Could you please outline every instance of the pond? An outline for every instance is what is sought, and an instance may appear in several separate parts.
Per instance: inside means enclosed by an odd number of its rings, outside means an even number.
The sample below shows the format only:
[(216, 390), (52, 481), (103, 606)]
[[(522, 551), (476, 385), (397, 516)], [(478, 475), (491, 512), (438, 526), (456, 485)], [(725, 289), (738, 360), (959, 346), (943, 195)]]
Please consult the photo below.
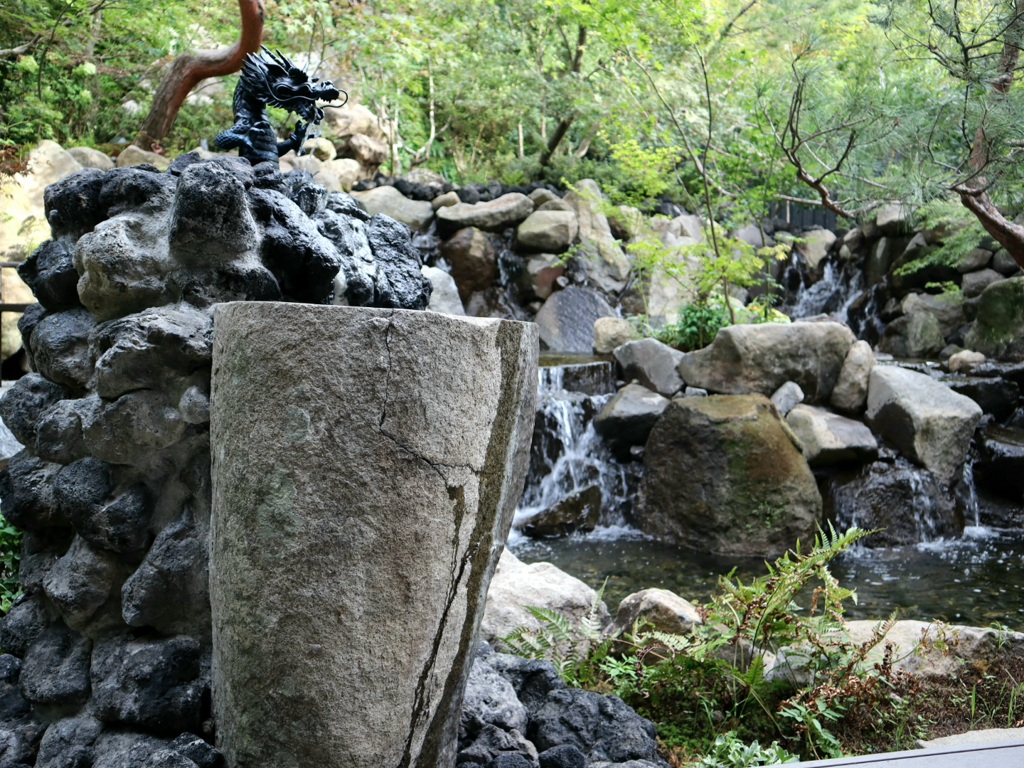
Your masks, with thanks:
[[(525, 562), (549, 561), (596, 589), (606, 582), (605, 598), (612, 611), (627, 594), (649, 587), (666, 588), (693, 602), (702, 602), (714, 591), (719, 577), (733, 571), (745, 582), (767, 572), (762, 559), (717, 557), (653, 541), (626, 524), (636, 492), (639, 462), (617, 463), (593, 431), (591, 419), (615, 389), (610, 363), (559, 360), (553, 367), (543, 368), (529, 481), (517, 517), (517, 523), (588, 487), (600, 486), (604, 501), (600, 526), (592, 533), (556, 539), (532, 540), (513, 530), (509, 548)], [(858, 602), (847, 607), (850, 618), (882, 619), (895, 612), (898, 618), (942, 621), (980, 626), (998, 624), (1024, 632), (1024, 530), (998, 526), (1020, 518), (1020, 505), (983, 497), (978, 498), (977, 515), (961, 539), (932, 541), (904, 547), (884, 549), (861, 546), (841, 556), (831, 569), (842, 585), (856, 590)]]

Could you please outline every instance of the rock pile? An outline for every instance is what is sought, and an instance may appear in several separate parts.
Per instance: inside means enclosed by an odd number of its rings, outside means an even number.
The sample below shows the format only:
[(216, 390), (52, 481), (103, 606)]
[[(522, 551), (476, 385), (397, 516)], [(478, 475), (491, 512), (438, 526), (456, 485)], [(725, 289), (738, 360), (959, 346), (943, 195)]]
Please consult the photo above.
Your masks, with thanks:
[(211, 491), (209, 438), (212, 306), (219, 301), (269, 299), (422, 309), (431, 293), (406, 227), (385, 216), (370, 216), (347, 196), (327, 192), (303, 172), (283, 173), (226, 157), (204, 162), (194, 155), (179, 157), (165, 174), (151, 166), (79, 171), (45, 190), (45, 209), (51, 235), (19, 270), (40, 301), (25, 314), (19, 326), (36, 372), (21, 378), (0, 402), (0, 415), (24, 447), (0, 477), (3, 515), (26, 533), (20, 580), (25, 593), (0, 625), (4, 685), (0, 721), (0, 762), (5, 766), (136, 768), (143, 766), (216, 766), (221, 758), (210, 745), (210, 619), (207, 557)]

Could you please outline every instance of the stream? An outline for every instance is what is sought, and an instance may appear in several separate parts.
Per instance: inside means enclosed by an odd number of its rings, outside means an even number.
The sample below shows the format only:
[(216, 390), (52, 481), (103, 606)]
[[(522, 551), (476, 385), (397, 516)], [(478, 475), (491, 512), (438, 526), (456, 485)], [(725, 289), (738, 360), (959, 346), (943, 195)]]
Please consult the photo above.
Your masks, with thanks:
[[(596, 589), (605, 586), (604, 598), (613, 612), (622, 597), (648, 587), (666, 588), (693, 602), (703, 602), (714, 590), (720, 576), (733, 572), (745, 582), (766, 572), (762, 559), (719, 557), (653, 541), (627, 523), (638, 485), (640, 462), (624, 465), (614, 460), (591, 426), (591, 420), (614, 391), (614, 370), (610, 362), (542, 360), (538, 408), (530, 472), (517, 516), (517, 525), (543, 509), (595, 485), (602, 490), (601, 520), (593, 532), (549, 539), (530, 539), (514, 528), (509, 541), (510, 550), (526, 562), (548, 561)], [(843, 585), (856, 590), (858, 601), (847, 605), (849, 618), (883, 619), (895, 611), (898, 618), (943, 621), (980, 626), (1001, 625), (1024, 631), (1024, 585), (1020, 577), (1024, 554), (1024, 534), (1019, 530), (1002, 530), (990, 522), (1008, 519), (1009, 502), (977, 495), (977, 513), (958, 540), (937, 539), (903, 547), (883, 549), (859, 546), (841, 556), (831, 569)]]

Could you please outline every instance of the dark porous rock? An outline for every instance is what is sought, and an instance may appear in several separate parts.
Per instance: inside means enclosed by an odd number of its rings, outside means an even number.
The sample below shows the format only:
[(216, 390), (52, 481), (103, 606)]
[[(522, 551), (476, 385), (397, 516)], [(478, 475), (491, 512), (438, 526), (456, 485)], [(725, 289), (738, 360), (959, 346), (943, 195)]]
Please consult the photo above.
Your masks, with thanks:
[(7, 652), (23, 657), (29, 648), (43, 632), (51, 622), (51, 617), (41, 594), (35, 593), (21, 596), (14, 604), (6, 616), (0, 619), (0, 647)]
[(0, 418), (22, 445), (33, 445), (35, 441), (40, 417), (52, 406), (66, 396), (65, 391), (60, 385), (48, 380), (38, 373), (30, 373), (18, 379), (0, 398)]
[(189, 733), (183, 733), (171, 742), (170, 748), (189, 759), (199, 768), (223, 768), (224, 762), (224, 757), (215, 747), (196, 735)]
[(84, 440), (92, 455), (114, 464), (136, 464), (145, 459), (147, 455), (171, 446), (183, 437), (188, 426), (173, 403), (168, 402), (168, 395), (158, 390), (140, 390), (123, 395), (111, 403), (105, 403), (93, 413), (84, 425)]
[(0, 765), (4, 768), (27, 768), (34, 763), (38, 745), (46, 726), (29, 715), (0, 723)]
[(565, 745), (575, 746), (586, 755), (588, 763), (603, 761), (619, 763), (631, 760), (657, 760), (656, 732), (653, 723), (639, 716), (617, 697), (601, 695), (590, 691), (566, 688), (552, 691), (542, 707), (532, 716), (527, 735), (540, 751)]
[(407, 226), (383, 214), (377, 214), (366, 223), (366, 232), (370, 247), (378, 266), (378, 292), (373, 306), (384, 308), (401, 308), (417, 310), (425, 309), (429, 303), (433, 285), (421, 272), (422, 263), (418, 251), (413, 247)]
[(567, 744), (548, 749), (540, 753), (538, 757), (540, 768), (586, 768), (586, 756), (575, 746)]
[(526, 707), (520, 702), (512, 685), (489, 661), (495, 654), (485, 652), (483, 656), (478, 656), (471, 667), (463, 702), (463, 718), (475, 718), (484, 723), (489, 723), (507, 731), (514, 729), (525, 733), (528, 717)]
[(177, 407), (186, 423), (196, 425), (208, 423), (210, 419), (210, 403), (208, 386), (193, 385), (187, 388), (182, 395)]
[(89, 337), (95, 325), (91, 314), (82, 308), (47, 314), (34, 329), (32, 340), (33, 359), (38, 371), (49, 380), (73, 389), (84, 387), (92, 373), (93, 364), (89, 351)]
[(59, 720), (48, 727), (40, 742), (36, 768), (88, 768), (93, 765), (94, 757), (93, 746), (103, 730), (103, 724), (92, 717), (80, 716)]
[(644, 446), (655, 424), (669, 404), (671, 400), (635, 382), (624, 387), (612, 398), (608, 401), (594, 419), (594, 428), (621, 460), (629, 460), (631, 449), (635, 446)]
[(39, 302), (28, 306), (18, 321), (17, 326), (22, 338), (23, 345), (29, 357), (30, 363), (32, 358), (32, 335), (39, 322), (45, 317), (47, 311)]
[(550, 691), (565, 689), (566, 685), (551, 662), (538, 660), (530, 660), (507, 654), (493, 653), (486, 656), (486, 663), (511, 683), (517, 697), (532, 717), (546, 701)]
[(552, 352), (590, 354), (594, 344), (594, 323), (598, 318), (615, 316), (615, 312), (599, 292), (591, 289), (571, 286), (553, 294), (544, 304), (534, 320), (540, 327), (541, 342)]
[(212, 270), (191, 269), (175, 272), (173, 282), (182, 299), (196, 306), (205, 307), (218, 302), (239, 301), (277, 301), (283, 298), (280, 286), (272, 273), (261, 263), (255, 259), (227, 262)]
[(129, 732), (105, 731), (96, 741), (93, 749), (94, 761), (91, 768), (139, 768), (145, 764), (152, 754), (168, 747), (166, 741), (145, 734)]
[(113, 399), (133, 390), (159, 387), (176, 374), (187, 376), (212, 362), (212, 319), (209, 314), (187, 304), (181, 303), (151, 309), (97, 326), (92, 339), (92, 351), (96, 361), (95, 392), (105, 399)]
[(8, 653), (0, 656), (0, 722), (7, 722), (21, 718), (29, 714), (31, 706), (21, 693), (19, 682), (23, 666), (22, 660)]
[(20, 688), (25, 698), (34, 704), (69, 706), (84, 703), (90, 696), (90, 656), (93, 643), (86, 637), (57, 622), (48, 628), (29, 649), (25, 657), (20, 676)]
[(460, 731), (459, 749), (457, 759), (459, 765), (473, 764), (480, 765), (490, 765), (498, 758), (514, 755), (522, 758), (530, 768), (536, 768), (536, 749), (518, 729), (505, 730), (494, 725), (476, 721), (467, 732)]
[(108, 178), (101, 170), (88, 168), (70, 175), (46, 188), (44, 192), (44, 212), (54, 238), (69, 236), (74, 240), (92, 229), (107, 216), (107, 211), (101, 200), (101, 191)]
[(73, 254), (73, 240), (70, 244), (64, 239), (47, 241), (34, 251), (18, 268), (18, 274), (29, 287), (41, 305), (48, 310), (57, 311), (81, 306), (77, 291), (78, 274), (74, 267)]
[(331, 242), (318, 231), (297, 204), (278, 192), (257, 189), (253, 194), (254, 212), (264, 228), (263, 238), (260, 250), (263, 261), (277, 280), (284, 295), (308, 303), (331, 303), (334, 277), (342, 267), (342, 259)]
[(43, 588), (70, 628), (94, 632), (114, 626), (120, 622), (120, 588), (125, 576), (126, 567), (112, 554), (96, 551), (80, 537), (76, 537), (65, 555), (59, 559), (43, 580)]
[(115, 169), (105, 173), (100, 196), (100, 203), (108, 217), (113, 217), (126, 212), (151, 212), (169, 208), (174, 192), (176, 179), (170, 175), (157, 172), (151, 167), (135, 166)]
[(113, 489), (109, 464), (91, 457), (77, 461), (63, 469), (59, 475), (54, 490), (59, 508), (84, 540), (97, 549), (122, 553), (139, 551), (149, 542), (148, 526), (152, 507), (152, 499), (143, 485), (135, 485), (122, 489), (111, 498)]
[(152, 753), (146, 761), (142, 764), (141, 768), (196, 768), (196, 764), (185, 756), (171, 749), (161, 749)]
[(38, 422), (36, 439), (34, 445), (36, 455), (45, 460), (65, 465), (87, 456), (88, 452), (84, 439), (83, 424), (91, 419), (94, 412), (100, 405), (99, 398), (92, 396), (83, 398), (60, 400), (42, 415)]
[(1018, 503), (1024, 498), (1024, 429), (989, 426), (983, 433), (980, 443), (977, 460), (974, 465), (974, 476), (979, 489), (983, 489)]
[(245, 186), (234, 173), (220, 165), (213, 163), (197, 163), (186, 168), (180, 177), (170, 217), (169, 248), (171, 257), (183, 265), (204, 268), (236, 260), (256, 250), (259, 242), (258, 230), (246, 194)]
[(546, 538), (566, 536), (575, 532), (592, 532), (599, 522), (603, 501), (601, 488), (595, 484), (566, 497), (554, 505), (532, 516), (523, 522), (521, 526), (523, 533), (534, 538)]
[(69, 523), (59, 510), (54, 494), (53, 485), (60, 469), (59, 465), (42, 461), (26, 451), (21, 451), (9, 460), (8, 468), (0, 473), (0, 509), (7, 520), (23, 530), (40, 531), (53, 528), (66, 528)]
[(65, 529), (55, 529), (37, 533), (30, 530), (25, 531), (22, 538), (22, 548), (18, 576), (21, 587), (27, 594), (42, 590), (44, 580), (72, 542), (74, 534), (73, 529), (69, 527)]
[(146, 729), (158, 734), (175, 735), (200, 728), (203, 693), (209, 686), (208, 676), (202, 670), (200, 645), (195, 638), (184, 636), (152, 640), (134, 639), (129, 636), (114, 636), (97, 643), (92, 662), (93, 690), (92, 705), (98, 717), (105, 722), (118, 722)]
[(325, 209), (329, 194), (326, 188), (314, 181), (312, 174), (303, 170), (297, 170), (284, 175), (284, 187), (287, 197), (307, 216), (312, 218)]
[(895, 547), (942, 538), (959, 538), (964, 528), (963, 515), (957, 508), (951, 495), (932, 473), (899, 459), (895, 464), (879, 461), (865, 467), (858, 472), (836, 475), (829, 479), (824, 494), (826, 519), (836, 522), (841, 530), (856, 525), (863, 530), (878, 530), (863, 540), (863, 545), (869, 547)]
[(125, 214), (104, 221), (96, 229), (79, 239), (75, 253), (75, 266), (79, 274), (78, 292), (82, 303), (99, 322), (167, 303), (173, 296), (167, 278), (170, 265), (166, 256), (166, 213), (149, 215)]
[(334, 279), (335, 303), (357, 306), (370, 306), (374, 303), (376, 278), (376, 267), (363, 220), (340, 214), (328, 208), (317, 218), (317, 226), (322, 235), (332, 242), (341, 259), (341, 267)]
[(166, 527), (158, 536), (140, 566), (127, 580), (122, 589), (122, 617), (126, 624), (135, 627), (150, 626), (166, 634), (186, 633), (204, 637), (210, 633), (210, 614), (206, 542), (193, 525), (187, 522), (179, 522)]
[(486, 768), (536, 768), (537, 764), (518, 752), (506, 752), (498, 755), (487, 764)]
[(357, 200), (350, 195), (338, 192), (332, 192), (328, 197), (326, 209), (336, 214), (356, 219), (363, 222), (367, 222), (372, 217), (369, 213), (363, 209)]
[(969, 397), (977, 403), (985, 413), (990, 414), (998, 421), (1005, 421), (1013, 414), (1020, 396), (1020, 386), (1015, 382), (1000, 378), (988, 379), (982, 378), (963, 381), (953, 380), (947, 382), (952, 390), (957, 393)]
[(61, 512), (73, 523), (77, 519), (86, 518), (103, 504), (113, 489), (113, 483), (111, 477), (111, 465), (93, 457), (86, 457), (63, 467), (58, 474), (53, 487), (54, 498)]

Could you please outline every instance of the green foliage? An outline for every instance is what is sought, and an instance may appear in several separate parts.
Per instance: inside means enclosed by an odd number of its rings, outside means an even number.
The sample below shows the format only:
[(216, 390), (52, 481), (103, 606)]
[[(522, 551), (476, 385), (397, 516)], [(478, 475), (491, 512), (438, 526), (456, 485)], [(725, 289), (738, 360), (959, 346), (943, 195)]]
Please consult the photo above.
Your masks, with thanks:
[(712, 342), (720, 329), (729, 324), (729, 314), (721, 303), (706, 303), (704, 304), (687, 304), (681, 308), (677, 322), (668, 325), (654, 334), (655, 339), (684, 351), (691, 351), (703, 348)]
[(935, 248), (922, 249), (922, 255), (912, 259), (895, 270), (895, 274), (903, 276), (908, 275), (930, 266), (941, 265), (954, 267), (983, 242), (987, 236), (977, 219), (958, 202), (948, 199), (938, 198), (923, 205), (917, 212), (921, 227), (934, 232), (939, 242)]
[(22, 533), (8, 522), (0, 514), (0, 614), (6, 614), (10, 609), (13, 603), (20, 595), (19, 571), (21, 552)]
[[(655, 721), (664, 747), (681, 761), (698, 757), (700, 766), (763, 765), (792, 761), (793, 753), (808, 757), (836, 756), (857, 747), (859, 737), (889, 744), (912, 733), (912, 679), (892, 669), (888, 651), (881, 663), (868, 664), (868, 653), (883, 641), (892, 621), (879, 623), (866, 643), (852, 643), (844, 633), (843, 605), (856, 596), (833, 578), (828, 564), (869, 533), (854, 528), (844, 533), (823, 532), (807, 552), (799, 547), (769, 565), (767, 574), (746, 584), (730, 576), (721, 578), (718, 592), (700, 609), (703, 619), (688, 635), (672, 635), (638, 626), (615, 640), (601, 635), (593, 614), (577, 628), (554, 611), (532, 611), (542, 623), (541, 630), (518, 630), (504, 641), (513, 652), (552, 660), (568, 682), (613, 691), (643, 715)], [(782, 660), (769, 674), (767, 664), (774, 656)]]
[(543, 659), (552, 662), (561, 677), (568, 683), (578, 687), (591, 686), (597, 682), (599, 670), (609, 653), (612, 641), (603, 631), (600, 614), (604, 590), (604, 586), (598, 592), (586, 616), (574, 623), (557, 611), (529, 606), (526, 610), (539, 622), (536, 627), (520, 627), (501, 639), (501, 643), (508, 651), (524, 658)]
[(762, 747), (757, 740), (747, 743), (740, 739), (734, 731), (717, 736), (710, 750), (704, 754), (696, 768), (750, 768), (799, 762), (799, 757), (790, 753), (774, 742), (766, 747)]

